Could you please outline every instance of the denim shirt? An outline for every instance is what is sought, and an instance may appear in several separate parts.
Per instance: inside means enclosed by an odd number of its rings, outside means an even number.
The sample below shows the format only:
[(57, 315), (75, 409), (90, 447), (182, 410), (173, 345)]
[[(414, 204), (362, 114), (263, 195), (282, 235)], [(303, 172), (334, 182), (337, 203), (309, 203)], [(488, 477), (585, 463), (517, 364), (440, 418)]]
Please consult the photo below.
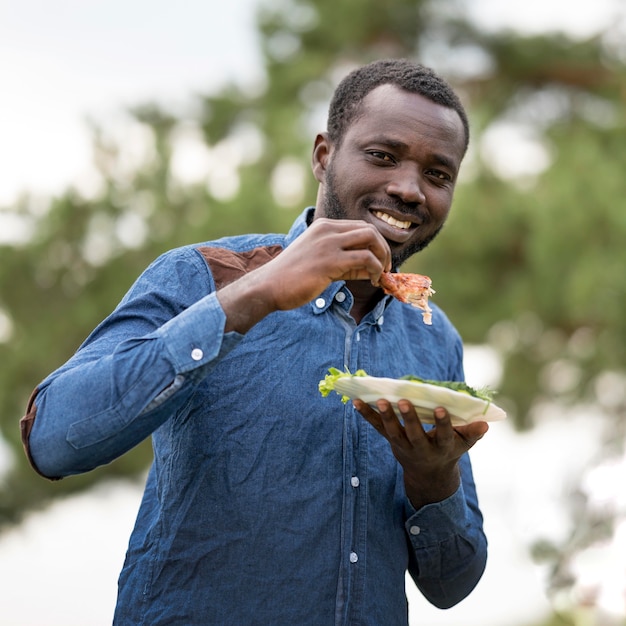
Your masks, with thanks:
[(438, 607), (450, 607), (468, 595), (484, 571), (487, 548), (469, 458), (461, 457), (461, 486), (450, 498), (415, 511), (404, 493), (402, 471), (385, 440), (338, 394), (323, 398), (317, 388), (329, 367), (366, 370), (371, 375), (395, 377), (411, 373), (429, 379), (462, 380), (462, 341), (444, 314), (433, 304), (432, 326), (424, 325), (420, 311), (387, 296), (358, 325), (349, 314), (353, 299), (344, 282), (334, 282), (312, 302), (295, 310), (273, 312), (244, 335), (224, 332), (225, 316), (215, 294), (217, 288), (275, 255), (305, 230), (310, 208), (299, 217), (288, 234), (236, 236), (177, 249), (164, 254), (145, 271), (112, 314), (99, 325), (71, 359), (37, 387), (23, 422), (24, 441), (33, 466), (44, 476), (56, 478), (87, 471), (113, 460), (152, 435), (154, 458), (120, 578), (115, 625), (349, 625), (407, 625), (406, 570), (426, 598)]

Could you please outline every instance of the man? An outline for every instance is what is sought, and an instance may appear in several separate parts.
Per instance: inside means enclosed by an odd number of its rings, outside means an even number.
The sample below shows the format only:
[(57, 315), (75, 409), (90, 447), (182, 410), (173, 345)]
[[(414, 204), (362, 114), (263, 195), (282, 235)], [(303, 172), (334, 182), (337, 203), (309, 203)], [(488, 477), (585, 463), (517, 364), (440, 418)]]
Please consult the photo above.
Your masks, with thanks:
[(484, 421), (454, 429), (444, 406), (436, 410), (436, 427), (425, 433), (410, 402), (400, 402), (403, 424), (383, 398), (374, 409), (357, 400), (352, 404), (318, 394), (318, 384), (330, 366), (394, 377), (410, 373), (429, 379), (462, 380), (462, 341), (443, 313), (433, 305), (432, 326), (423, 325), (421, 312), (384, 294), (377, 285), (382, 271), (394, 269), (437, 236), (446, 219), (468, 138), (467, 116), (450, 86), (429, 70), (401, 59), (373, 63), (349, 74), (338, 87), (330, 107), (328, 131), (316, 136), (311, 164), (320, 188), (315, 206), (304, 211), (287, 235), (245, 235), (189, 246), (164, 254), (146, 270), (115, 310), (88, 338), (75, 355), (36, 388), (22, 423), (26, 450), (36, 470), (51, 479), (86, 471), (111, 461), (152, 434), (155, 456), (120, 580), (115, 624), (184, 625), (407, 624), (406, 569), (425, 597), (439, 607), (451, 607), (470, 593), (485, 569), (486, 544), (467, 450), (488, 430)]

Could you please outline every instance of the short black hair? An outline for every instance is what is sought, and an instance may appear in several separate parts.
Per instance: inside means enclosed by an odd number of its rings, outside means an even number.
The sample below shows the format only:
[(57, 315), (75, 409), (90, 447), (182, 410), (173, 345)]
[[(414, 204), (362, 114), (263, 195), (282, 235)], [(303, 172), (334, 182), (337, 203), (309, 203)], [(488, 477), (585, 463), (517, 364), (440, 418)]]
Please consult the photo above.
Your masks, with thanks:
[(341, 80), (335, 91), (330, 103), (327, 126), (330, 140), (337, 145), (340, 145), (347, 129), (362, 113), (362, 102), (370, 92), (381, 85), (390, 84), (410, 92), (421, 95), (435, 103), (455, 110), (461, 119), (465, 132), (465, 151), (469, 143), (469, 125), (467, 115), (459, 98), (451, 86), (431, 69), (407, 59), (385, 59), (372, 62), (354, 70)]

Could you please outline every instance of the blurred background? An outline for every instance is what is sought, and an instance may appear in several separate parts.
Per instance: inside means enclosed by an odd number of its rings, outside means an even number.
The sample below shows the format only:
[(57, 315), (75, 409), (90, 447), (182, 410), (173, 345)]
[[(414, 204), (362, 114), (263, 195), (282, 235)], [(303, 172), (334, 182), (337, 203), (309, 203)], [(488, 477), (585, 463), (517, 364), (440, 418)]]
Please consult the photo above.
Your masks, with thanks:
[(626, 3), (621, 0), (574, 3), (563, 0), (245, 0), (226, 4), (192, 0), (171, 3), (158, 0), (0, 0), (0, 622), (7, 626), (103, 626), (111, 623), (117, 581), (151, 455), (149, 441), (105, 468), (55, 483), (42, 480), (28, 466), (19, 441), (18, 423), (34, 385), (71, 355), (88, 333), (116, 304), (150, 260), (173, 246), (241, 232), (284, 231), (304, 206), (314, 203), (315, 184), (308, 165), (314, 134), (325, 129), (326, 106), (335, 84), (354, 66), (377, 58), (409, 56), (433, 67), (452, 82), (468, 108), (473, 134), (450, 220), (438, 241), (404, 268), (433, 276), (437, 298), (467, 341), (466, 372), (469, 383), (494, 387), (510, 420), (495, 425), (471, 454), (491, 547), (487, 572), (472, 597), (447, 612), (428, 606), (409, 583), (410, 617), (414, 626), (610, 626), (626, 624), (626, 245)]

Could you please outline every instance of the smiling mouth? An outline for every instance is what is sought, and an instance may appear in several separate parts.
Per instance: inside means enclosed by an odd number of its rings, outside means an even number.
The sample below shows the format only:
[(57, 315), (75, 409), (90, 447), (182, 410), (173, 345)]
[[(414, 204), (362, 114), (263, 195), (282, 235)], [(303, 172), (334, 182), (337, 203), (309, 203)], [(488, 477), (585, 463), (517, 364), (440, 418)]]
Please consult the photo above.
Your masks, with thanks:
[(412, 221), (399, 220), (384, 212), (376, 210), (372, 211), (374, 216), (388, 224), (394, 227), (402, 230), (406, 230), (410, 229), (413, 225)]

